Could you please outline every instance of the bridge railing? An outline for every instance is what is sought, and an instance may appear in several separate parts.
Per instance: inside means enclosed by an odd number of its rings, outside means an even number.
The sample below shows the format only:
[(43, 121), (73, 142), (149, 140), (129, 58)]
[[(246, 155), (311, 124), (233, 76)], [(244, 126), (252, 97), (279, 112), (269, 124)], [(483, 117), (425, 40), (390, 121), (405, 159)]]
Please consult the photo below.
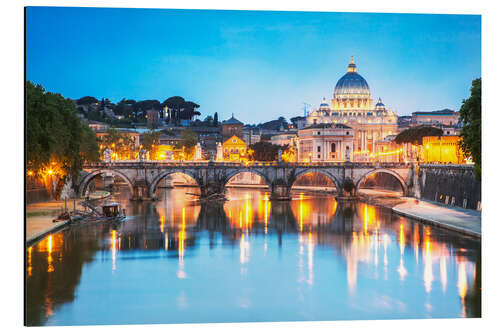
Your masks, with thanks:
[[(84, 167), (89, 168), (108, 168), (112, 167), (131, 168), (142, 168), (146, 167), (150, 168), (179, 167), (205, 167), (210, 166), (247, 168), (254, 167), (301, 167), (314, 168), (337, 167), (362, 168), (409, 168), (412, 163), (396, 162), (381, 162), (377, 163), (367, 162), (289, 162), (265, 161), (239, 162), (230, 162), (226, 161), (222, 162), (198, 161), (151, 161), (123, 160), (118, 161), (104, 162), (89, 162), (85, 163)], [(435, 165), (421, 164), (421, 166), (450, 166), (448, 165)]]

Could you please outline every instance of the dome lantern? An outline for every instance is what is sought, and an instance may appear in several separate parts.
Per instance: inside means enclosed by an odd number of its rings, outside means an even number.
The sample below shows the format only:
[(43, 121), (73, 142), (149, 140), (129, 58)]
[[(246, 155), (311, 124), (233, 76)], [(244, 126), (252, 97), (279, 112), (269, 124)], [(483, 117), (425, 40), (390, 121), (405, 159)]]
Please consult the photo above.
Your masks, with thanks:
[(350, 62), (348, 66), (348, 72), (356, 72), (356, 66), (354, 62), (353, 56), (351, 56), (351, 58)]

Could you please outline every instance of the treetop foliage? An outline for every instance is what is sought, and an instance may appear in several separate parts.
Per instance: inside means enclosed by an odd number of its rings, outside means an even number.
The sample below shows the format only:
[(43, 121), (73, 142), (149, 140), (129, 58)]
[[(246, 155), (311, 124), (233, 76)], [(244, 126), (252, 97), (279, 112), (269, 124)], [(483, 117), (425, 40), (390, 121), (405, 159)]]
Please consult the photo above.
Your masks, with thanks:
[(77, 100), (77, 104), (80, 105), (87, 105), (94, 104), (100, 102), (94, 97), (90, 96), (86, 96)]
[(76, 177), (81, 169), (85, 160), (94, 161), (98, 160), (99, 154), (97, 140), (94, 132), (87, 126), (83, 124), (77, 114), (75, 103), (70, 99), (66, 99), (62, 95), (48, 92), (40, 85), (35, 85), (29, 80), (26, 84), (26, 116), (27, 122), (26, 137), (27, 167), (36, 174), (40, 174), (46, 170), (56, 167), (62, 178), (69, 176)]
[(475, 172), (477, 179), (481, 180), (481, 77), (472, 81), (472, 85), (470, 89), (471, 96), (462, 102), (462, 105), (459, 111), (460, 115), (460, 119), (463, 124), (463, 128), (460, 137), (459, 145), (464, 152), (465, 156), (471, 157), (475, 165)]
[(417, 144), (421, 145), (423, 137), (430, 136), (443, 136), (443, 131), (442, 129), (430, 126), (417, 126), (415, 127), (411, 127), (405, 130), (400, 133), (395, 137), (395, 141), (397, 144), (406, 143), (410, 143)]
[(284, 151), (288, 149), (288, 145), (282, 146), (273, 144), (269, 142), (265, 141), (260, 141), (249, 146), (249, 151), (250, 159), (256, 161), (276, 161), (278, 158), (278, 152), (280, 149)]

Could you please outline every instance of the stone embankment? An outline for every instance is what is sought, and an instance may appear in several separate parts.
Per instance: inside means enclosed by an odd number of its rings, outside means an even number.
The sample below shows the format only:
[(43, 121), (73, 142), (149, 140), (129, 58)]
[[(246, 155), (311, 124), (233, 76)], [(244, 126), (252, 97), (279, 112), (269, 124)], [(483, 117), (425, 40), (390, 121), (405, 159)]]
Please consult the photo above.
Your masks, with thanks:
[[(64, 200), (30, 204), (26, 206), (26, 222), (25, 226), (26, 244), (27, 246), (31, 246), (48, 235), (64, 228), (69, 224), (70, 219), (56, 220), (58, 216), (66, 210), (70, 211), (77, 210), (85, 211), (85, 208), (79, 204), (79, 200), (75, 200), (71, 199), (66, 202)], [(111, 193), (103, 191), (94, 192), (90, 197), (92, 199), (102, 199), (108, 197)]]
[(398, 197), (398, 193), (388, 191), (366, 190), (361, 191), (360, 200), (375, 205), (390, 208), (394, 213), (425, 223), (477, 238), (481, 238), (481, 212), (476, 210), (466, 209), (454, 206), (450, 206), (424, 199), (419, 199), (408, 197)]

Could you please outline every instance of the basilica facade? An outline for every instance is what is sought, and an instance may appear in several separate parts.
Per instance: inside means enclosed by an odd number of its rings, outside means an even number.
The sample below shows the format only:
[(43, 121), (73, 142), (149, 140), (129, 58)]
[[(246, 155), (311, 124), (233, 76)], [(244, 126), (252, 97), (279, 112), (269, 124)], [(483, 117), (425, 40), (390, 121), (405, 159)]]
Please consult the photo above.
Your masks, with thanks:
[[(346, 74), (339, 79), (335, 87), (332, 99), (328, 102), (324, 97), (318, 109), (309, 113), (306, 117), (306, 127), (299, 132), (299, 152), (300, 150), (301, 132), (309, 128), (313, 128), (319, 125), (337, 127), (341, 124), (352, 128), (352, 161), (366, 161), (377, 152), (378, 143), (383, 142), (385, 138), (397, 134), (398, 128), (398, 115), (384, 106), (380, 97), (375, 105), (373, 101), (368, 83), (357, 71), (353, 58), (351, 58)], [(346, 156), (341, 156), (337, 153), (327, 151), (321, 155), (328, 158), (321, 160), (344, 160)], [(324, 148), (334, 147), (330, 144), (321, 143), (322, 139), (319, 137), (314, 140)], [(335, 155), (335, 159), (330, 158)]]

